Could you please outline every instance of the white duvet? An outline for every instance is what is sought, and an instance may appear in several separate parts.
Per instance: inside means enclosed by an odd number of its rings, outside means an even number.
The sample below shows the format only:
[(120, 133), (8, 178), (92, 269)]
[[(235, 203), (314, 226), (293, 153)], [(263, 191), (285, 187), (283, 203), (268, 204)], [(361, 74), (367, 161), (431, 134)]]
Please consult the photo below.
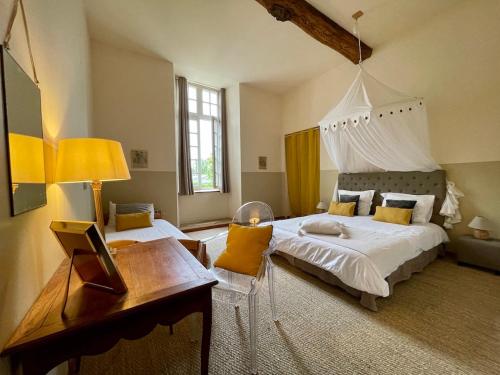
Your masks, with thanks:
[(349, 239), (342, 239), (337, 236), (306, 233), (302, 236), (297, 235), (300, 223), (306, 218), (296, 218), (274, 222), (274, 235), (277, 250), (312, 264), (330, 272), (346, 284), (358, 290), (385, 297), (389, 295), (389, 286), (385, 279), (389, 275), (405, 262), (438, 245), (449, 240), (447, 235), (443, 228), (433, 223), (415, 224), (408, 226), (380, 222), (372, 220), (372, 216), (362, 216), (348, 217), (326, 214), (308, 216), (328, 221), (329, 220), (343, 223), (347, 229)]
[(117, 232), (114, 226), (105, 226), (106, 242), (110, 242), (118, 240), (132, 240), (142, 242), (150, 241), (168, 237), (174, 237), (177, 239), (189, 239), (189, 237), (182, 232), (176, 227), (167, 221), (160, 219), (153, 220), (153, 227), (134, 229)]

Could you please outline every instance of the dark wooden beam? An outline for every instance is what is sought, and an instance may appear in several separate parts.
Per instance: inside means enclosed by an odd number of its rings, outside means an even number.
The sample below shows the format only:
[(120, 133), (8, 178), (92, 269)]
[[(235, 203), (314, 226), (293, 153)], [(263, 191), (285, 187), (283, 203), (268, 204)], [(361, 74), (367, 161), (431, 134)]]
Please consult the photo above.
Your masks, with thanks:
[[(266, 8), (271, 15), (281, 22), (290, 21), (299, 27), (308, 34), (320, 42), (330, 47), (343, 55), (355, 64), (359, 63), (358, 39), (353, 35), (315, 8), (305, 0), (255, 0)], [(372, 55), (372, 48), (362, 42), (361, 46), (363, 61)]]

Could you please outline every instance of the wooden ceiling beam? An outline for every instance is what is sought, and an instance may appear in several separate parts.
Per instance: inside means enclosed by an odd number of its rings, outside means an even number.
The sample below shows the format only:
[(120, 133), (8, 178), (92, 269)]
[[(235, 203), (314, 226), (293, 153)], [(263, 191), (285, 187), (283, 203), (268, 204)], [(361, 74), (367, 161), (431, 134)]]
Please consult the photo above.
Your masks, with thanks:
[[(283, 22), (290, 21), (300, 28), (315, 39), (340, 53), (355, 64), (359, 63), (358, 39), (331, 19), (304, 0), (255, 0), (260, 4), (267, 9), (269, 13), (279, 21)], [(363, 61), (372, 55), (372, 48), (361, 42), (361, 52)]]

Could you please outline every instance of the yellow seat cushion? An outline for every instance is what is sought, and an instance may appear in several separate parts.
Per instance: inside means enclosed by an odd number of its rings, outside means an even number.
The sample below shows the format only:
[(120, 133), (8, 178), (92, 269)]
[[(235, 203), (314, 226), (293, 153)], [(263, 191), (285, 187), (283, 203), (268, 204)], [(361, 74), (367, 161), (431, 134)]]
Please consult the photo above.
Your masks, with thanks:
[(390, 223), (397, 224), (405, 225), (409, 225), (411, 220), (413, 209), (408, 209), (391, 207), (387, 207), (377, 206), (375, 214), (373, 220)]
[(328, 213), (332, 215), (346, 216), (350, 216), (350, 217), (354, 216), (354, 212), (356, 207), (356, 202), (348, 202), (344, 203), (336, 202), (332, 201), (329, 207)]
[(272, 237), (273, 225), (258, 227), (247, 227), (234, 224), (230, 224), (229, 230), (225, 249), (215, 262), (214, 266), (234, 272), (253, 276), (257, 276), (262, 259), (263, 252), (267, 250)]
[(152, 226), (151, 217), (149, 212), (140, 212), (142, 213), (120, 214), (116, 214), (116, 231), (122, 231), (130, 229), (144, 228)]

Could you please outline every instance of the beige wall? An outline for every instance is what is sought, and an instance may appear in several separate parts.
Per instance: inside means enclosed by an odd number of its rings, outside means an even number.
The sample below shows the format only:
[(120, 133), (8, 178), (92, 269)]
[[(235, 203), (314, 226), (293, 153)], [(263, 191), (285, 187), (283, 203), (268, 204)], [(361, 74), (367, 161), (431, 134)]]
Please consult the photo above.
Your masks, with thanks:
[[(52, 219), (72, 219), (91, 220), (91, 203), (89, 191), (83, 191), (82, 184), (68, 185), (47, 185), (48, 203), (45, 207), (11, 218), (9, 214), (9, 204), (6, 168), (7, 163), (4, 142), (4, 127), (0, 126), (0, 302), (0, 346), (2, 346), (29, 308), (64, 256), (48, 227)], [(82, 1), (48, 0), (24, 0), (29, 24), (35, 61), (40, 82), (44, 136), (49, 144), (53, 144), (63, 137), (88, 137), (90, 119), (89, 102), (89, 66), (88, 39)], [(15, 26), (14, 36), (11, 42), (11, 52), (27, 72), (32, 73), (19, 17)], [(10, 0), (0, 0), (0, 29), (3, 36), (12, 4)], [(7, 360), (1, 359), (0, 364), (0, 373), (5, 374), (9, 373)]]
[[(392, 42), (376, 47), (371, 58), (364, 63), (365, 68), (381, 81), (403, 92), (425, 98), (428, 111), (430, 137), (432, 153), (437, 161), (445, 166), (452, 180), (456, 177), (458, 186), (468, 192), (463, 201), (465, 221), (475, 214), (484, 214), (496, 223), (498, 232), (500, 221), (500, 211), (484, 208), (489, 204), (483, 198), (498, 192), (498, 185), (487, 184), (483, 173), (495, 172), (493, 166), (483, 170), (483, 162), (500, 161), (500, 91), (500, 72), (497, 67), (500, 56), (500, 28), (496, 19), (500, 11), (500, 2), (496, 1), (463, 1), (455, 7), (413, 30), (395, 37)], [(283, 103), (283, 134), (314, 126), (341, 98), (354, 78), (358, 67), (346, 61), (343, 65), (328, 71), (286, 94)], [(329, 160), (322, 143), (321, 148), (321, 198), (326, 199), (332, 195), (336, 166)], [(463, 231), (463, 225), (457, 227), (456, 231)]]
[(119, 140), (122, 144), (129, 167), (132, 173), (130, 153), (131, 149), (148, 150), (148, 169), (136, 169), (131, 176), (133, 181), (105, 183), (103, 190), (103, 201), (106, 206), (109, 200), (120, 202), (145, 201), (154, 203), (156, 208), (161, 210), (164, 218), (174, 224), (178, 224), (177, 202), (175, 126), (174, 105), (174, 76), (173, 65), (168, 61), (127, 51), (92, 40), (91, 45), (91, 53), (93, 97), (93, 136)]
[[(281, 121), (282, 113), (282, 97), (246, 84), (240, 84), (240, 107), (241, 171), (242, 203), (257, 200), (263, 201), (271, 205), (276, 216), (283, 216), (283, 203), (282, 199), (283, 183), (283, 168), (282, 157), (283, 153)], [(267, 156), (267, 170), (258, 169), (258, 156)]]

